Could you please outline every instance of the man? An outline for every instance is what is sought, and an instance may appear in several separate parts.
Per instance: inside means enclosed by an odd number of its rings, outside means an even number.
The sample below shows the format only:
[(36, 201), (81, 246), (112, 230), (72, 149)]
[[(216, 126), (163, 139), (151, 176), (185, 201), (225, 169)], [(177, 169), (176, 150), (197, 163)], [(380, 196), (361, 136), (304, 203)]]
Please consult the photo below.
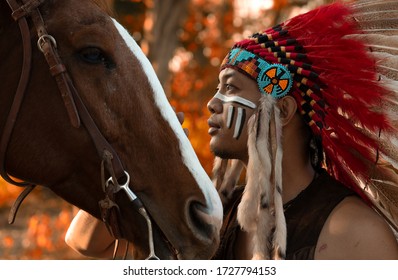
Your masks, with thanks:
[[(326, 6), (297, 17), (235, 44), (221, 65), (218, 90), (208, 104), (211, 115), (209, 122), (210, 146), (217, 159), (215, 169), (215, 185), (221, 185), (220, 195), (224, 200), (225, 216), (220, 248), (214, 259), (398, 259), (398, 244), (393, 232), (386, 221), (372, 207), (386, 217), (396, 229), (396, 201), (387, 195), (396, 195), (398, 185), (390, 186), (388, 181), (397, 182), (397, 170), (384, 162), (396, 152), (396, 146), (388, 151), (382, 139), (395, 139), (394, 121), (386, 111), (398, 88), (385, 86), (397, 77), (387, 70), (387, 59), (394, 59), (394, 54), (384, 53), (376, 60), (367, 53), (365, 42), (371, 46), (374, 40), (380, 46), (382, 39), (388, 39), (388, 28), (398, 25), (395, 14), (386, 26), (380, 26), (390, 7), (383, 7), (383, 0), (376, 3), (363, 1), (352, 9), (341, 4)], [(243, 192), (241, 188), (229, 192), (222, 179), (231, 179), (223, 173), (226, 159), (240, 160), (247, 168), (247, 182)], [(234, 178), (240, 173), (236, 161), (231, 167), (237, 171)], [(386, 195), (386, 207), (378, 199)], [(386, 165), (392, 168), (393, 172), (385, 171)], [(371, 35), (363, 35), (361, 28), (367, 31)]]

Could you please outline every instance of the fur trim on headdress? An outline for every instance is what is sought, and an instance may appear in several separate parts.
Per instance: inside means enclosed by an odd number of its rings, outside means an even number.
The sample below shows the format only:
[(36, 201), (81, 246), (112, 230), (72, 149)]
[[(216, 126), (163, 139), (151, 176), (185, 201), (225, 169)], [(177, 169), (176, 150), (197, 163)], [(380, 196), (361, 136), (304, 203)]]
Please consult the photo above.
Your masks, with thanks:
[(221, 190), (221, 185), (224, 179), (228, 163), (228, 161), (227, 159), (223, 159), (219, 157), (215, 157), (213, 164), (213, 168), (212, 172), (213, 176), (212, 180), (213, 184), (216, 188), (216, 189), (220, 194)]
[(285, 258), (286, 245), (286, 224), (283, 211), (282, 194), (282, 146), (281, 135), (282, 129), (280, 121), (280, 113), (279, 109), (276, 105), (276, 100), (270, 96), (263, 96), (260, 101), (260, 105), (257, 114), (251, 117), (248, 123), (249, 136), (248, 141), (248, 147), (249, 159), (247, 169), (247, 183), (240, 203), (238, 207), (237, 219), (242, 228), (252, 236), (253, 255), (252, 259), (281, 259)]
[(238, 160), (234, 159), (223, 159), (219, 157), (215, 157), (213, 165), (213, 171), (212, 169), (213, 177), (213, 183), (221, 199), (223, 205), (225, 206), (233, 196), (237, 184), (241, 176), (242, 171), (244, 167), (243, 163)]

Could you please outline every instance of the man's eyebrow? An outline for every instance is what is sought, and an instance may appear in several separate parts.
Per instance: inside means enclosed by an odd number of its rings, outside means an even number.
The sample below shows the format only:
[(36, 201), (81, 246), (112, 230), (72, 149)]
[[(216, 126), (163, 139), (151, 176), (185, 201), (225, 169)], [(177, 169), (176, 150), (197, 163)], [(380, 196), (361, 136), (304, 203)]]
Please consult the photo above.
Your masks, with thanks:
[[(235, 76), (235, 72), (230, 72), (222, 76), (222, 79), (225, 80), (234, 76)], [(218, 82), (220, 83), (220, 78), (218, 78)]]

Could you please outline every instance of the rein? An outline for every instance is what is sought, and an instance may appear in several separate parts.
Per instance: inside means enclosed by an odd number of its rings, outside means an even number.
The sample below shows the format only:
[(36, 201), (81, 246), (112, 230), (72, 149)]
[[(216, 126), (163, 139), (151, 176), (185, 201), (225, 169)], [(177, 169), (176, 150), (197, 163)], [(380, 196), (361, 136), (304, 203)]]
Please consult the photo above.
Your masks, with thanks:
[[(67, 71), (58, 54), (56, 40), (47, 32), (39, 7), (46, 0), (23, 0), (22, 6), (15, 0), (6, 0), (12, 11), (12, 17), (18, 23), (22, 38), (23, 52), (23, 66), (17, 89), (1, 136), (0, 147), (0, 175), (8, 182), (17, 186), (25, 187), (24, 191), (19, 196), (10, 211), (9, 223), (13, 223), (16, 214), (20, 205), (24, 199), (33, 189), (35, 185), (28, 182), (17, 182), (10, 177), (6, 170), (6, 153), (19, 111), (22, 103), (29, 79), (31, 69), (32, 51), (30, 32), (26, 17), (31, 18), (36, 29), (38, 37), (37, 46), (44, 55), (49, 66), (50, 73), (56, 81), (64, 102), (70, 120), (73, 127), (79, 128), (82, 122), (88, 132), (96, 148), (101, 161), (101, 174), (102, 188), (106, 198), (99, 202), (102, 219), (115, 239), (115, 256), (118, 245), (118, 239), (123, 237), (118, 221), (119, 208), (114, 199), (114, 195), (121, 190), (125, 192), (137, 212), (145, 218), (148, 228), (149, 248), (150, 252), (147, 259), (159, 259), (155, 254), (151, 219), (146, 209), (140, 200), (130, 188), (130, 176), (125, 170), (118, 155), (99, 130), (79, 95)], [(106, 171), (112, 176), (108, 179), (104, 178)]]

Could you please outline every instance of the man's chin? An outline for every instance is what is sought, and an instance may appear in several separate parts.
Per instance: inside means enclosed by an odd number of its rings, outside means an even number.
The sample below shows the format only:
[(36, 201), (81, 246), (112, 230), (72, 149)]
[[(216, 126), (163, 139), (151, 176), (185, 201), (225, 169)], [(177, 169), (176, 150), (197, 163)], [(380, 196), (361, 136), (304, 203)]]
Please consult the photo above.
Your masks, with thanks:
[(210, 145), (211, 152), (212, 152), (214, 156), (224, 159), (230, 159), (234, 158), (233, 154), (230, 152), (223, 149), (211, 147)]
[(215, 137), (211, 137), (213, 138), (210, 141), (210, 149), (214, 156), (224, 159), (236, 159), (238, 154), (236, 149), (234, 149), (228, 145), (226, 145), (226, 141), (219, 141), (221, 140)]

